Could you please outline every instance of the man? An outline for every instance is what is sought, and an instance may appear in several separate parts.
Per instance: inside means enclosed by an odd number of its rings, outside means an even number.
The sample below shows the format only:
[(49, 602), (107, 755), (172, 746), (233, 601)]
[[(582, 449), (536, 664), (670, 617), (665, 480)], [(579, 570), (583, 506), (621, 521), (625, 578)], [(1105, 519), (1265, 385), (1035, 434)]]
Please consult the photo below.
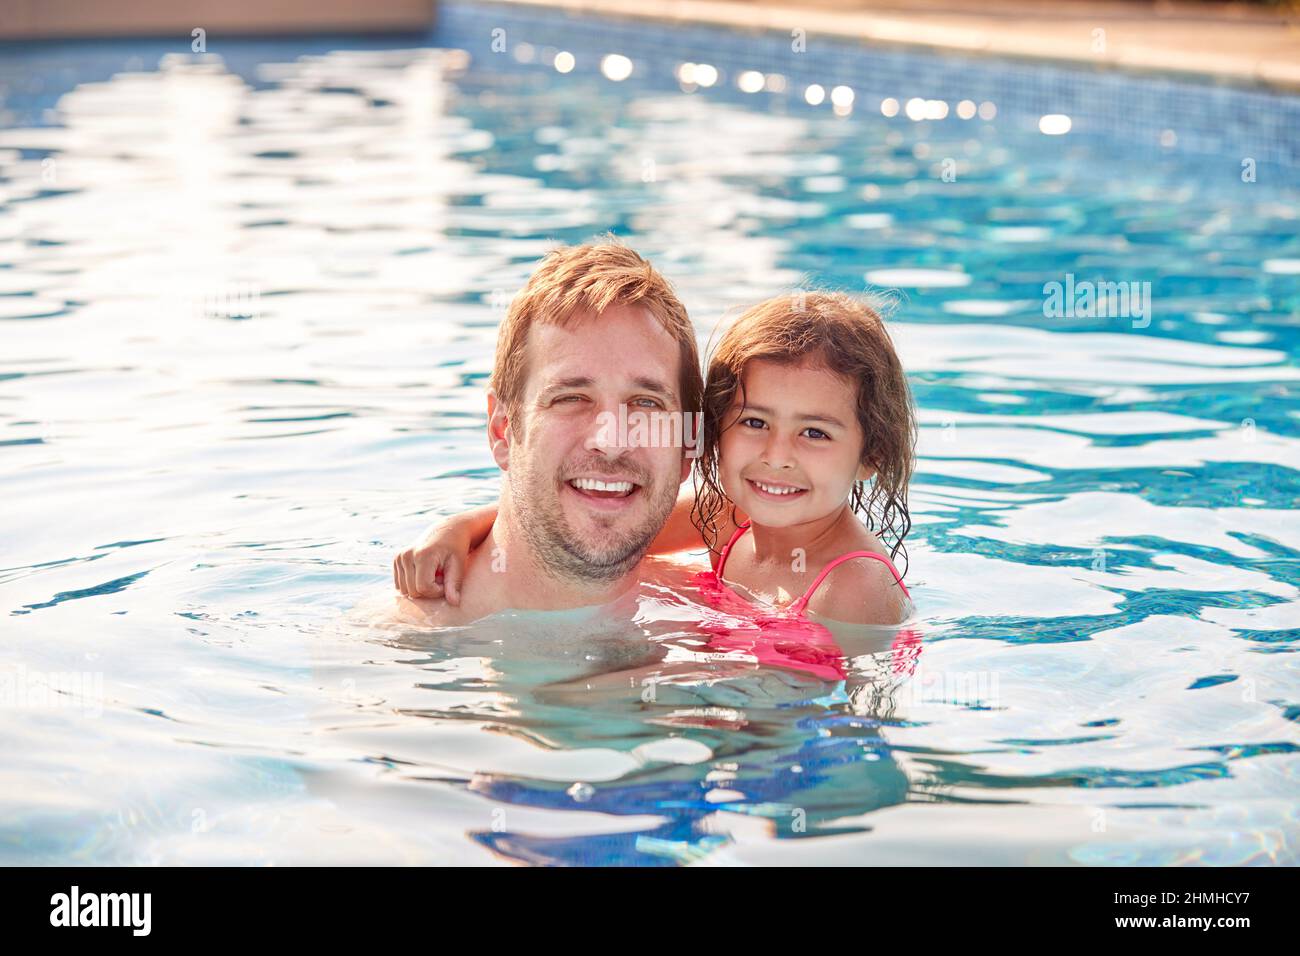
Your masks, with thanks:
[(417, 562), (414, 548), (403, 552), (394, 563), (394, 583), (430, 624), (464, 624), (503, 609), (557, 609), (609, 603), (639, 582), (645, 553), (667, 520), (692, 463), (686, 452), (692, 435), (689, 427), (678, 430), (684, 442), (630, 441), (625, 431), (610, 424), (628, 421), (629, 411), (693, 420), (703, 392), (694, 328), (667, 280), (635, 252), (613, 239), (554, 251), (547, 256), (512, 303), (499, 333), (488, 398), (488, 440), (495, 460), (505, 475), (490, 536), (471, 553), (463, 573), (464, 591), (459, 606), (419, 597), (442, 593), (429, 565)]

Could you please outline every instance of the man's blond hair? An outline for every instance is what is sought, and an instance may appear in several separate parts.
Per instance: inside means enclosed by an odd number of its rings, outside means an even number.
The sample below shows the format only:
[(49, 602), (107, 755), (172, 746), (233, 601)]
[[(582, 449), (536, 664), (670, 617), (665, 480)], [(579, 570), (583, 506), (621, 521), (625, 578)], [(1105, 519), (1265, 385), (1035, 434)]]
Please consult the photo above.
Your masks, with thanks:
[(611, 234), (578, 246), (558, 248), (548, 253), (513, 300), (499, 332), (490, 385), (500, 402), (509, 410), (517, 409), (529, 371), (527, 348), (529, 329), (535, 325), (570, 325), (580, 314), (598, 316), (615, 305), (644, 307), (679, 344), (681, 369), (678, 395), (683, 411), (696, 412), (701, 406), (703, 387), (695, 331), (687, 313), (668, 280), (647, 261)]

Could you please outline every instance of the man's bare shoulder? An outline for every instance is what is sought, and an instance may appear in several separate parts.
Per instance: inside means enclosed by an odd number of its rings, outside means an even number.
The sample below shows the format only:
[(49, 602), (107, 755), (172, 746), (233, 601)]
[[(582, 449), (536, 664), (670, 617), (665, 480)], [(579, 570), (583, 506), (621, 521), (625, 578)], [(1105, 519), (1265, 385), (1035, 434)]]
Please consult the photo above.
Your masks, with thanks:
[(453, 607), (442, 599), (412, 598), (395, 591), (388, 594), (376, 596), (357, 605), (348, 615), (355, 621), (369, 625), (382, 626), (443, 627), (470, 623), (479, 617), (463, 607)]
[(421, 623), (430, 626), (449, 626), (468, 623), (471, 618), (466, 614), (464, 608), (450, 605), (445, 599), (411, 598), (399, 594), (395, 601), (395, 614), (401, 615), (405, 620)]
[(460, 588), (461, 602), (453, 606), (443, 598), (415, 598), (393, 591), (377, 612), (387, 623), (432, 627), (455, 626), (469, 624), (505, 608), (505, 598), (498, 583), (492, 579), (500, 577), (491, 571), (492, 556), (485, 542), (469, 554)]

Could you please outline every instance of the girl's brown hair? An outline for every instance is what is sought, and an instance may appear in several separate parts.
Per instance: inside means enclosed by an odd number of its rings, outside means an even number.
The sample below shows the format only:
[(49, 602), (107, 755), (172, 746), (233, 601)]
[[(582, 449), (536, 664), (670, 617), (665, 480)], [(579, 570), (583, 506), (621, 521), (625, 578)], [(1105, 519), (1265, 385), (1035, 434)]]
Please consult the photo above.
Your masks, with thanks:
[(740, 316), (723, 335), (709, 361), (704, 396), (696, 500), (692, 519), (712, 548), (719, 540), (717, 517), (727, 507), (736, 508), (723, 492), (718, 465), (721, 432), (737, 422), (725, 420), (739, 393), (743, 404), (743, 371), (753, 359), (766, 359), (787, 364), (811, 363), (838, 374), (857, 387), (857, 416), (865, 437), (860, 461), (877, 470), (868, 494), (863, 482), (855, 484), (850, 505), (871, 530), (885, 537), (892, 559), (896, 559), (912, 523), (907, 505), (908, 485), (915, 467), (916, 415), (910, 387), (882, 318), (870, 305), (846, 293), (801, 290), (758, 303)]

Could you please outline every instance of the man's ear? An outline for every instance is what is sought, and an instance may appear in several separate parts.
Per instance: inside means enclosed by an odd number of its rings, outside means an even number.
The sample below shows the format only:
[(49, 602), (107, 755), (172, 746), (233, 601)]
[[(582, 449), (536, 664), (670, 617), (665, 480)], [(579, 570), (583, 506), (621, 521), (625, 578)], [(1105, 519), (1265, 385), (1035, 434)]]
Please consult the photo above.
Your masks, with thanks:
[(489, 389), (487, 396), (488, 408), (488, 438), (493, 458), (502, 471), (508, 471), (510, 445), (513, 437), (510, 426), (510, 420), (505, 407), (493, 390)]
[(681, 473), (679, 484), (684, 483), (690, 475), (695, 459), (687, 455), (683, 455)]

